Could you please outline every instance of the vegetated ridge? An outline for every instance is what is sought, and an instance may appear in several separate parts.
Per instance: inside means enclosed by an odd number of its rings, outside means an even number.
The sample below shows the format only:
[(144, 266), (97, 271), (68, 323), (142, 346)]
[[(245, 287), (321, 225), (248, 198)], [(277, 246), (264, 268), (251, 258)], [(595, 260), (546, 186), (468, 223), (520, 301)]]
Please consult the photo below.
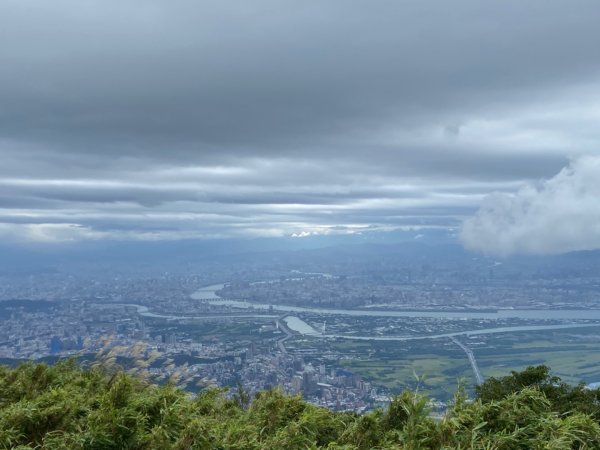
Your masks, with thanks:
[(552, 376), (546, 366), (530, 367), (502, 378), (491, 378), (476, 388), (476, 400), (470, 401), (460, 387), (444, 417), (438, 420), (429, 416), (428, 399), (416, 391), (406, 391), (393, 399), (388, 410), (379, 410), (360, 416), (353, 413), (337, 413), (308, 404), (300, 396), (287, 396), (276, 390), (261, 392), (253, 399), (240, 387), (230, 399), (223, 389), (207, 389), (195, 397), (171, 384), (156, 385), (122, 371), (111, 371), (101, 368), (81, 368), (73, 359), (51, 366), (29, 363), (13, 368), (0, 366), (0, 449), (95, 449), (320, 449), (600, 449), (600, 391), (586, 389), (583, 385), (571, 386)]

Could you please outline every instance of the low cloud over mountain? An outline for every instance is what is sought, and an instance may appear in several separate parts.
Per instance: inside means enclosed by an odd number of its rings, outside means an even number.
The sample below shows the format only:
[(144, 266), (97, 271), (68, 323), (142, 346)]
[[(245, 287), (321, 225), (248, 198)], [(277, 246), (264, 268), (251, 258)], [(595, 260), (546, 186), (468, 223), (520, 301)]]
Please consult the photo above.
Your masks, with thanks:
[(481, 208), (475, 216), (464, 222), (461, 237), (467, 248), (502, 255), (517, 253), (530, 253), (543, 254), (596, 249), (600, 248), (600, 156), (586, 156), (575, 160), (554, 177), (536, 184), (529, 184), (514, 194), (501, 193), (490, 195), (485, 199)]

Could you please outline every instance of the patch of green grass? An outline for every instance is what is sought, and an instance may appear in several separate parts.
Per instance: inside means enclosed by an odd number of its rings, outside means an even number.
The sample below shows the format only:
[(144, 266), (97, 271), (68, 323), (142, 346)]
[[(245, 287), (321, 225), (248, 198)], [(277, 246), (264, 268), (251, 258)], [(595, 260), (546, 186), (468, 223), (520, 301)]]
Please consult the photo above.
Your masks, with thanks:
[(472, 378), (472, 373), (467, 359), (462, 360), (431, 354), (426, 354), (404, 359), (385, 360), (375, 359), (349, 359), (341, 360), (340, 364), (344, 366), (349, 370), (362, 376), (375, 384), (397, 392), (410, 388), (415, 388), (418, 384), (415, 375), (422, 379), (420, 385), (422, 390), (431, 394), (438, 398), (449, 398), (457, 387), (458, 380), (462, 378)]
[(570, 383), (587, 382), (600, 380), (600, 352), (598, 352), (598, 338), (594, 335), (576, 334), (566, 331), (553, 331), (546, 333), (541, 337), (539, 333), (534, 335), (525, 333), (518, 336), (498, 336), (488, 339), (488, 347), (475, 352), (478, 363), (482, 372), (485, 377), (505, 375), (510, 370), (520, 371), (529, 365), (542, 364), (552, 367), (554, 373)]

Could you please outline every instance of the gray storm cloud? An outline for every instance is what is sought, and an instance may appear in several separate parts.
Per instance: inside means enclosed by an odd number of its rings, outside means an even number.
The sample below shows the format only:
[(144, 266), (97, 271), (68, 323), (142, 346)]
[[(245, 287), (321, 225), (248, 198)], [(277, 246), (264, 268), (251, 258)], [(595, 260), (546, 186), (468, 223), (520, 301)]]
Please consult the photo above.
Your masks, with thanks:
[(536, 254), (548, 254), (582, 250), (600, 249), (600, 157), (594, 156), (579, 157), (554, 177), (538, 184), (524, 187), (514, 194), (494, 194), (486, 198), (481, 208), (475, 216), (465, 221), (462, 228), (461, 237), (464, 243), (468, 248), (488, 253), (503, 255), (531, 253)]
[(8, 0), (0, 2), (0, 238), (6, 241), (54, 241), (100, 239), (171, 239), (224, 236), (297, 236), (406, 227), (456, 227), (477, 210), (483, 197), (493, 191), (514, 192), (532, 180), (550, 178), (578, 154), (598, 155), (600, 108), (599, 1), (583, 0), (573, 4), (557, 0), (482, 2), (478, 0), (420, 0), (367, 2), (363, 0), (306, 1), (278, 0), (228, 1)]

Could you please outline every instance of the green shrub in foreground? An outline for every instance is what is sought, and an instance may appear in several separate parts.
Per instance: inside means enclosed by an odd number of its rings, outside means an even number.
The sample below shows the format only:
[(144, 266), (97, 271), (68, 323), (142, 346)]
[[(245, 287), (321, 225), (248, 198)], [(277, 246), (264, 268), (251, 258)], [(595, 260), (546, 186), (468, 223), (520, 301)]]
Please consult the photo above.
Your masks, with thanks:
[(0, 449), (100, 450), (111, 449), (315, 449), (319, 448), (340, 449), (600, 449), (600, 408), (598, 391), (585, 390), (583, 386), (570, 386), (551, 376), (545, 366), (531, 367), (522, 372), (513, 372), (507, 377), (489, 380), (477, 389), (477, 399), (469, 401), (460, 389), (442, 420), (434, 420), (429, 414), (427, 398), (416, 392), (407, 391), (394, 398), (387, 411), (378, 410), (361, 416), (349, 413), (336, 413), (308, 404), (298, 396), (287, 396), (276, 390), (259, 393), (249, 406), (241, 394), (229, 400), (219, 389), (206, 390), (195, 398), (171, 385), (157, 386), (122, 372), (107, 373), (99, 369), (82, 369), (73, 361), (67, 361), (51, 366), (30, 363), (14, 368), (0, 367)]

